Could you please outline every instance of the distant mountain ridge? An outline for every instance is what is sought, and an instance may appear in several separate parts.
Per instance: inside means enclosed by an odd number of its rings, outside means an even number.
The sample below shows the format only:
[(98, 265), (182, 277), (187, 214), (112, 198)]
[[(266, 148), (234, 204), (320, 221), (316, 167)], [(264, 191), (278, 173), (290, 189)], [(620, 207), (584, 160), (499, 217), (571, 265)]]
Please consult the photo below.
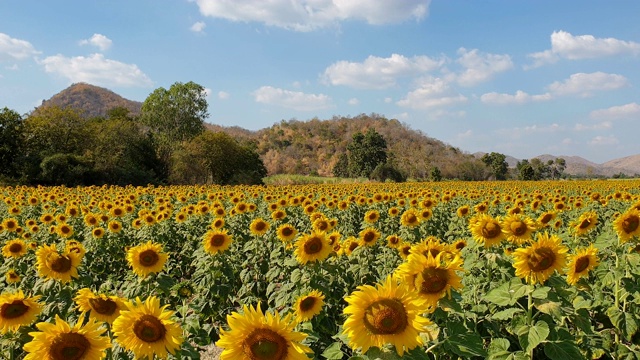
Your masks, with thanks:
[[(328, 120), (313, 119), (306, 121), (288, 120), (277, 123), (270, 127), (255, 131), (251, 131), (237, 126), (225, 126), (213, 124), (206, 124), (207, 128), (214, 131), (222, 131), (236, 138), (254, 142), (270, 174), (287, 173), (331, 175), (333, 166), (337, 162), (338, 154), (346, 152), (346, 146), (355, 132), (365, 132), (369, 128), (373, 128), (385, 138), (398, 166), (410, 176), (420, 178), (427, 177), (434, 166), (439, 167), (444, 177), (465, 179), (486, 175), (484, 166), (478, 159), (485, 154), (481, 152), (470, 154), (413, 129), (395, 119), (390, 120), (376, 114), (367, 115), (362, 114), (355, 117), (334, 117)], [(128, 109), (132, 115), (140, 115), (142, 103), (126, 99), (110, 90), (85, 83), (75, 83), (43, 102), (39, 108), (49, 106), (69, 107), (79, 110), (84, 118), (105, 117), (110, 109), (121, 107)], [(536, 157), (545, 162), (560, 157), (566, 160), (565, 174), (581, 176), (610, 176), (621, 173), (631, 176), (640, 173), (640, 154), (612, 160), (602, 164), (598, 164), (578, 156), (569, 156), (544, 154)], [(515, 167), (519, 159), (506, 155), (506, 160), (510, 167)]]

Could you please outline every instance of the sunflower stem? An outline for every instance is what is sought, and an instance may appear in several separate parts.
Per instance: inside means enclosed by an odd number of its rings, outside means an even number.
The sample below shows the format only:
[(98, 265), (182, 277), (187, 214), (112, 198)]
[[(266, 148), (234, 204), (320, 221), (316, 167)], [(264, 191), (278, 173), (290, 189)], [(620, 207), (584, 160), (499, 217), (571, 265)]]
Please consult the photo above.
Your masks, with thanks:
[[(616, 310), (620, 309), (619, 308), (620, 302), (619, 296), (620, 288), (619, 290), (620, 284), (620, 279), (618, 275), (619, 265), (619, 260), (618, 253), (616, 252), (614, 253), (615, 257), (615, 268), (616, 278), (614, 290), (614, 305)], [(618, 344), (620, 339), (619, 338), (619, 332), (615, 330), (614, 335), (615, 343)]]

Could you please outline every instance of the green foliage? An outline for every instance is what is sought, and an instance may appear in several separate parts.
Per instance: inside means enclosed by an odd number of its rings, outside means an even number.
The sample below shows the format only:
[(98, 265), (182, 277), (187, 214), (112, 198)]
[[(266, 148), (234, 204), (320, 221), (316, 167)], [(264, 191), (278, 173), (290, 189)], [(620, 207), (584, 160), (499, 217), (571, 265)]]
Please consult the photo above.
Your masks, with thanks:
[(371, 128), (364, 135), (359, 132), (353, 135), (351, 143), (347, 146), (348, 154), (348, 170), (350, 177), (369, 177), (375, 168), (380, 164), (384, 164), (387, 160), (387, 145), (385, 140), (375, 129)]
[(45, 157), (42, 161), (40, 165), (42, 171), (41, 178), (43, 183), (49, 185), (61, 185), (74, 186), (91, 184), (93, 176), (91, 162), (82, 156), (71, 154), (56, 154)]
[(493, 152), (489, 153), (491, 154), (486, 154), (481, 158), (482, 162), (490, 168), (496, 180), (506, 180), (506, 176), (508, 172), (508, 165), (506, 161), (506, 157), (504, 154)]
[(13, 178), (17, 177), (18, 168), (17, 163), (21, 153), (22, 144), (24, 140), (23, 123), (22, 117), (16, 112), (6, 107), (0, 110), (0, 164), (4, 164), (0, 169), (0, 176)]
[(406, 181), (406, 176), (399, 170), (391, 164), (387, 163), (381, 163), (374, 169), (370, 175), (370, 179), (382, 182), (388, 181), (397, 182), (402, 182)]

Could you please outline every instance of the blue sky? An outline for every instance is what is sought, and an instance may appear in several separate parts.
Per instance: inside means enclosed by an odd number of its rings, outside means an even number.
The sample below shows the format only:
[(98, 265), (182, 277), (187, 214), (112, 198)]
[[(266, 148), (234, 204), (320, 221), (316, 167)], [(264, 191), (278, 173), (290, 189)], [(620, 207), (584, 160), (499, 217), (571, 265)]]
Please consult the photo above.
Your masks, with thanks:
[(257, 130), (290, 119), (304, 120), (375, 113), (400, 120), (411, 128), (471, 153), (496, 151), (519, 158), (529, 158), (542, 154), (580, 156), (598, 163), (640, 153), (640, 70), (640, 1), (506, 0), (178, 0), (20, 1), (0, 0), (0, 104), (24, 114), (74, 82), (85, 82), (105, 87), (131, 100), (143, 101), (154, 89), (191, 80), (207, 88), (211, 123)]

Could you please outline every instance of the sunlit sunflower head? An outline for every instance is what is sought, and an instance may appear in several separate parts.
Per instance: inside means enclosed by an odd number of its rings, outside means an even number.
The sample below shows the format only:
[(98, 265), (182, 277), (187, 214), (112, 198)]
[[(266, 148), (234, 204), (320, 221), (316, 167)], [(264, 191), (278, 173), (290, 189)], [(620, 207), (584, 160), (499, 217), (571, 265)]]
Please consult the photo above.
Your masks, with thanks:
[(42, 277), (59, 280), (63, 283), (67, 283), (73, 278), (77, 278), (78, 276), (77, 267), (79, 266), (83, 256), (74, 252), (69, 252), (59, 253), (55, 246), (56, 245), (44, 245), (36, 251), (37, 267), (39, 275)]
[(330, 245), (325, 233), (313, 231), (309, 234), (302, 235), (296, 242), (294, 252), (297, 259), (301, 264), (305, 264), (309, 262), (323, 261), (332, 253), (332, 246)]
[(365, 213), (364, 217), (364, 221), (367, 223), (372, 224), (376, 222), (380, 219), (380, 215), (379, 211), (374, 209), (375, 210), (370, 210)]
[(394, 278), (388, 276), (385, 281), (374, 286), (368, 285), (359, 286), (356, 291), (344, 298), (348, 305), (343, 311), (347, 317), (343, 326), (343, 334), (348, 337), (349, 346), (354, 349), (360, 349), (365, 354), (370, 347), (381, 348), (387, 344), (393, 344), (397, 353), (401, 356), (407, 351), (422, 345), (422, 341), (420, 335), (431, 322), (420, 314), (425, 313), (425, 303), (419, 299), (415, 293)]
[(4, 220), (3, 219), (2, 225), (3, 229), (10, 232), (15, 232), (19, 225), (18, 221), (14, 218), (8, 218)]
[(409, 227), (415, 227), (419, 225), (421, 220), (419, 212), (414, 208), (409, 208), (402, 213), (400, 220), (402, 226)]
[(402, 238), (395, 234), (391, 234), (386, 237), (387, 245), (388, 247), (393, 248), (397, 248), (401, 245), (403, 241)]
[(127, 310), (122, 310), (113, 323), (113, 332), (116, 337), (116, 341), (125, 349), (132, 352), (136, 358), (144, 358), (153, 359), (154, 355), (160, 358), (166, 358), (169, 353), (174, 354), (183, 342), (182, 331), (180, 324), (173, 320), (174, 311), (167, 310), (167, 305), (161, 306), (158, 297), (151, 296), (142, 302), (138, 297), (135, 302), (126, 302)]
[(538, 217), (537, 222), (540, 228), (542, 228), (547, 227), (551, 225), (553, 220), (555, 219), (557, 215), (555, 211), (547, 211), (543, 213)]
[(457, 210), (456, 213), (458, 217), (467, 217), (470, 213), (470, 209), (468, 205), (462, 205), (464, 206), (460, 206)]
[(452, 243), (450, 246), (451, 251), (455, 252), (459, 252), (466, 248), (468, 244), (467, 243), (464, 239), (459, 239)]
[(279, 220), (283, 220), (287, 215), (286, 211), (285, 211), (281, 209), (275, 209), (271, 214), (271, 218), (276, 221)]
[(17, 259), (23, 257), (27, 252), (27, 245), (23, 240), (19, 239), (15, 239), (6, 242), (6, 243), (2, 248), (2, 253), (4, 257), (9, 258), (9, 257)]
[(276, 312), (275, 314), (269, 313), (263, 314), (259, 303), (257, 309), (252, 306), (244, 306), (242, 314), (235, 312), (227, 316), (227, 323), (230, 330), (220, 329), (220, 338), (215, 345), (224, 349), (220, 356), (220, 360), (252, 359), (269, 360), (308, 360), (307, 354), (312, 354), (312, 350), (301, 342), (308, 336), (304, 333), (293, 331), (296, 324), (289, 315), (282, 317)]
[(110, 296), (103, 294), (95, 294), (88, 288), (84, 288), (79, 290), (74, 300), (78, 308), (82, 312), (88, 312), (90, 317), (100, 322), (105, 322), (111, 324), (119, 315), (121, 310), (126, 310), (125, 300), (117, 296)]
[(285, 243), (289, 243), (294, 240), (298, 233), (297, 229), (292, 225), (290, 224), (282, 224), (277, 228), (276, 233), (277, 237), (283, 242)]
[(348, 257), (352, 254), (355, 249), (359, 247), (359, 243), (358, 239), (353, 236), (350, 236), (344, 240), (342, 246), (344, 252)]
[(484, 244), (485, 249), (499, 244), (505, 237), (505, 235), (502, 230), (501, 223), (499, 218), (494, 218), (490, 215), (482, 213), (474, 217), (476, 221), (470, 222), (469, 226), (474, 240), (480, 244)]
[(594, 211), (590, 211), (582, 214), (576, 221), (571, 224), (572, 229), (577, 236), (581, 236), (587, 234), (595, 228), (597, 224), (598, 218), (598, 214)]
[(397, 207), (393, 206), (394, 207), (390, 207), (387, 212), (389, 216), (394, 217), (398, 216), (400, 212), (400, 211)]
[(150, 274), (162, 271), (164, 265), (168, 258), (168, 255), (162, 251), (162, 245), (153, 243), (149, 240), (147, 243), (132, 247), (127, 252), (126, 258), (129, 264), (133, 269), (134, 273), (141, 277), (145, 277)]
[(409, 242), (404, 241), (396, 248), (398, 251), (398, 253), (402, 259), (407, 259), (408, 257), (411, 253), (412, 248), (412, 244)]
[(116, 220), (113, 220), (108, 223), (108, 228), (110, 232), (115, 233), (119, 233), (122, 229), (122, 225), (120, 221)]
[(24, 360), (66, 360), (103, 359), (106, 354), (106, 349), (111, 348), (111, 341), (108, 336), (102, 336), (107, 329), (100, 326), (102, 325), (90, 319), (85, 325), (82, 321), (78, 321), (73, 327), (57, 315), (55, 316), (55, 324), (44, 322), (39, 323), (35, 326), (41, 331), (29, 333), (33, 338), (30, 342), (24, 345), (24, 350), (28, 352)]
[(566, 276), (567, 274), (567, 283), (574, 286), (579, 280), (581, 278), (587, 276), (590, 271), (599, 265), (599, 261), (597, 255), (597, 250), (592, 244), (588, 247), (577, 251), (575, 255), (569, 255)]
[(61, 223), (56, 226), (55, 232), (62, 238), (67, 238), (73, 235), (74, 231), (74, 230), (72, 226), (65, 223)]
[(332, 227), (330, 222), (329, 219), (327, 219), (323, 217), (324, 218), (320, 218), (313, 220), (312, 225), (312, 229), (318, 232), (327, 232), (331, 231), (333, 227)]
[(258, 236), (261, 236), (265, 234), (268, 230), (270, 226), (270, 224), (261, 218), (256, 218), (258, 219), (253, 220), (251, 224), (250, 225), (250, 230), (251, 234)]
[(66, 243), (65, 252), (73, 252), (78, 254), (82, 257), (86, 254), (86, 250), (83, 245), (79, 242), (75, 240), (68, 240)]
[(21, 276), (17, 273), (15, 269), (9, 269), (5, 274), (5, 279), (8, 284), (12, 284), (19, 283), (21, 280)]
[(374, 246), (377, 242), (381, 235), (379, 231), (377, 229), (369, 227), (361, 231), (360, 230), (359, 237), (360, 245), (363, 246)]
[(477, 213), (486, 213), (488, 210), (488, 203), (484, 202), (483, 202), (476, 204), (474, 207), (474, 211)]
[(203, 246), (206, 252), (210, 254), (215, 254), (223, 252), (227, 250), (230, 246), (232, 242), (232, 238), (227, 232), (227, 230), (210, 230), (205, 233), (203, 237)]
[(11, 331), (13, 332), (18, 330), (22, 326), (27, 326), (33, 323), (42, 310), (42, 305), (38, 302), (39, 296), (27, 297), (21, 289), (16, 292), (14, 293), (4, 293), (0, 295), (0, 334), (5, 334)]
[(426, 303), (428, 309), (433, 310), (437, 307), (438, 301), (445, 296), (450, 296), (452, 289), (458, 290), (462, 288), (462, 280), (458, 272), (463, 272), (463, 262), (459, 254), (453, 257), (447, 256), (443, 252), (434, 257), (429, 252), (426, 256), (419, 253), (413, 253), (408, 256), (407, 261), (399, 266), (394, 274), (400, 278), (406, 283), (412, 285), (411, 287)]
[(535, 223), (529, 217), (519, 214), (507, 215), (500, 223), (502, 231), (506, 237), (507, 240), (518, 245), (531, 241), (532, 232), (536, 230)]
[(613, 227), (618, 235), (620, 243), (624, 243), (629, 241), (636, 237), (640, 236), (640, 211), (634, 207), (632, 207), (624, 213), (617, 217), (613, 222)]
[(566, 264), (568, 248), (563, 245), (560, 238), (556, 235), (550, 235), (546, 232), (537, 234), (537, 241), (533, 242), (529, 247), (517, 249), (513, 252), (515, 275), (526, 280), (529, 284), (544, 283), (556, 270), (559, 274), (563, 272)]
[(307, 294), (301, 296), (296, 299), (294, 306), (294, 310), (297, 322), (302, 322), (311, 320), (312, 318), (320, 313), (324, 304), (324, 296), (321, 292), (317, 290), (313, 290)]
[(92, 229), (92, 236), (96, 238), (101, 238), (104, 236), (105, 232), (104, 228), (100, 227), (95, 227), (97, 228)]

